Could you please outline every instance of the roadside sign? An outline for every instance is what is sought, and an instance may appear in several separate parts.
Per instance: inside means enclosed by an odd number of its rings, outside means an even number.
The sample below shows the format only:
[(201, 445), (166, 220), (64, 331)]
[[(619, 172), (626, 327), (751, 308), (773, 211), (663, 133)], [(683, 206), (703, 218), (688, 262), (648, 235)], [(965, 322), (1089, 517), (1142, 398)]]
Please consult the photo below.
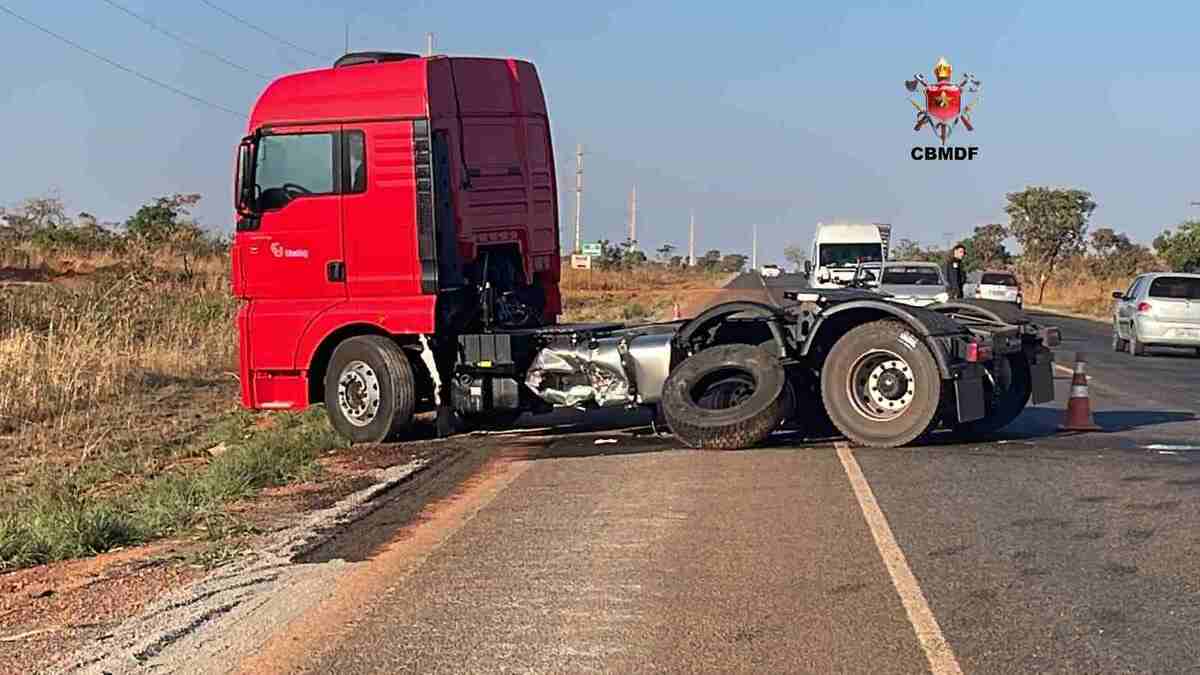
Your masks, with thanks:
[(600, 257), (602, 254), (602, 245), (598, 242), (589, 242), (581, 245), (581, 253), (586, 256), (595, 257)]
[(574, 269), (585, 269), (590, 270), (592, 266), (591, 264), (592, 258), (588, 255), (571, 255), (571, 267)]

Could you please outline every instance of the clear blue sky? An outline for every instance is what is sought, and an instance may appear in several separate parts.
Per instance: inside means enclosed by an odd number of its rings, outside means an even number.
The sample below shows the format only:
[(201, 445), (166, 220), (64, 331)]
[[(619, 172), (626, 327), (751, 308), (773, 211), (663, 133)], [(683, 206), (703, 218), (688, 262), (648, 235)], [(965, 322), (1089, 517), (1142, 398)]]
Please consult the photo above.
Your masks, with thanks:
[[(198, 2), (117, 0), (168, 29), (266, 75), (329, 64), (342, 50), (344, 21), (350, 19), (352, 47), (422, 51), (426, 31), (433, 31), (439, 53), (520, 56), (537, 63), (548, 95), (559, 169), (564, 244), (570, 244), (575, 144), (586, 144), (585, 238), (623, 239), (630, 186), (638, 185), (640, 237), (647, 248), (666, 240), (686, 247), (688, 209), (697, 209), (698, 249), (749, 250), (751, 223), (760, 223), (760, 262), (780, 261), (785, 243), (807, 243), (815, 221), (858, 218), (893, 222), (898, 236), (938, 243), (982, 223), (1003, 220), (1004, 193), (1035, 183), (1091, 189), (1099, 204), (1092, 227), (1110, 225), (1142, 242), (1196, 212), (1187, 202), (1200, 198), (1196, 127), (1200, 79), (1200, 7), (1194, 3), (947, 3), (838, 7), (839, 3), (512, 3), (211, 1), (328, 58), (316, 58), (273, 42)], [(0, 203), (11, 205), (25, 197), (58, 190), (73, 212), (86, 209), (104, 219), (121, 220), (151, 196), (196, 191), (206, 197), (197, 214), (209, 228), (230, 229), (230, 167), (243, 122), (146, 84), (0, 14), (0, 37), (8, 54), (0, 87), (0, 118), (7, 130), (0, 175)], [(265, 82), (188, 49), (99, 1), (0, 0), (1, 4), (124, 64), (236, 111), (247, 110)], [(957, 131), (954, 142), (981, 146), (981, 157), (972, 162), (914, 162), (908, 149), (932, 138), (912, 131), (913, 116), (902, 81), (930, 68), (940, 55), (983, 80), (974, 134)]]

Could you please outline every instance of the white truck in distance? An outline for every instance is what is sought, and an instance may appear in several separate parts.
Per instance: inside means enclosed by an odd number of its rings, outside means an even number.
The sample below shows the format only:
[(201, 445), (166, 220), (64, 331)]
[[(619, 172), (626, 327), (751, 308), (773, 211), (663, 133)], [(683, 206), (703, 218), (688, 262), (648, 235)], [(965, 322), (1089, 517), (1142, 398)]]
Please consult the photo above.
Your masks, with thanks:
[(887, 257), (891, 234), (891, 225), (883, 223), (860, 224), (848, 223), (838, 223), (826, 224), (818, 223), (815, 231), (809, 260), (805, 262), (805, 275), (811, 288), (838, 288), (846, 286), (853, 282), (856, 274), (861, 274), (869, 284), (877, 284), (882, 266)]

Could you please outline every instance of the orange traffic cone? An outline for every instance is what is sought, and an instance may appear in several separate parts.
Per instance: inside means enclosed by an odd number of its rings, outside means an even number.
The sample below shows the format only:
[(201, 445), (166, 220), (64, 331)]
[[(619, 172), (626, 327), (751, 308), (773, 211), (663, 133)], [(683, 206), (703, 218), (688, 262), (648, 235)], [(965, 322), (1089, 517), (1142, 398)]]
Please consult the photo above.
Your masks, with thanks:
[(1100, 431), (1100, 427), (1094, 423), (1090, 407), (1086, 370), (1086, 354), (1080, 351), (1076, 356), (1070, 396), (1068, 401), (1064, 423), (1058, 429), (1065, 431)]
[(680, 307), (677, 302), (673, 304), (673, 320), (677, 320), (681, 318), (680, 313)]

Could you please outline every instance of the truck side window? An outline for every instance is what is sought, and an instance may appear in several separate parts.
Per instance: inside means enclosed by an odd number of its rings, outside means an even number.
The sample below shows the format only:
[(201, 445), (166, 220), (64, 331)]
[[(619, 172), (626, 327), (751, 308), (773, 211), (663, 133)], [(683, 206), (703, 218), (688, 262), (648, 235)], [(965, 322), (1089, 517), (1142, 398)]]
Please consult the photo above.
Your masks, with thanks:
[(260, 194), (259, 207), (266, 210), (281, 208), (297, 197), (312, 195), (325, 195), (334, 193), (334, 133), (305, 133), (264, 136), (259, 143), (255, 176), (255, 182)]
[(361, 131), (349, 131), (344, 133), (343, 140), (345, 146), (348, 180), (346, 193), (360, 193), (365, 192), (367, 187), (366, 179), (365, 134)]

